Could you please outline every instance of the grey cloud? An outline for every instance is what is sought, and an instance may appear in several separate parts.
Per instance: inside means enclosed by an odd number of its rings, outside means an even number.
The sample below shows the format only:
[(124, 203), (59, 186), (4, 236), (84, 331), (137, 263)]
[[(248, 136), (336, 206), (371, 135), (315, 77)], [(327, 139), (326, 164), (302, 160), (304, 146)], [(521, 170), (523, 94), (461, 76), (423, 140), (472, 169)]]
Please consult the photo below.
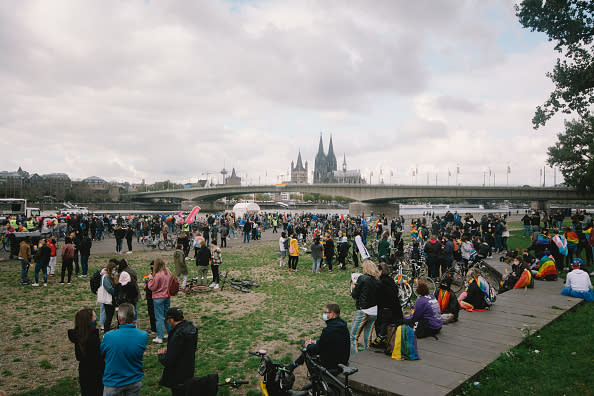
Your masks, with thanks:
[(451, 110), (469, 113), (474, 114), (478, 114), (482, 112), (483, 107), (482, 105), (463, 98), (448, 96), (440, 96), (435, 99), (435, 106), (440, 109), (445, 111)]

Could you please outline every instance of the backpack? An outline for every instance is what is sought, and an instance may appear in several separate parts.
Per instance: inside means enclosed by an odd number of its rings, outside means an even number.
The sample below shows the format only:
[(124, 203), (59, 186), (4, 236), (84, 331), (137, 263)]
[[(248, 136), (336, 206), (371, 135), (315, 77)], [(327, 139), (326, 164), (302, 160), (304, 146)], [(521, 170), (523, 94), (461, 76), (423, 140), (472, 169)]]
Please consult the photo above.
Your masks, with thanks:
[(387, 327), (387, 346), (384, 352), (385, 354), (390, 356), (395, 360), (418, 360), (420, 359), (417, 352), (417, 339), (414, 330), (406, 324), (404, 324), (397, 326), (391, 325)]
[(98, 290), (101, 285), (101, 274), (99, 270), (98, 270), (90, 277), (89, 281), (91, 290), (96, 295)]
[(283, 246), (285, 250), (289, 250), (289, 242), (287, 237), (283, 242)]
[(171, 275), (171, 276), (168, 287), (168, 295), (170, 296), (174, 296), (178, 294), (180, 288), (180, 284), (179, 281), (176, 276)]

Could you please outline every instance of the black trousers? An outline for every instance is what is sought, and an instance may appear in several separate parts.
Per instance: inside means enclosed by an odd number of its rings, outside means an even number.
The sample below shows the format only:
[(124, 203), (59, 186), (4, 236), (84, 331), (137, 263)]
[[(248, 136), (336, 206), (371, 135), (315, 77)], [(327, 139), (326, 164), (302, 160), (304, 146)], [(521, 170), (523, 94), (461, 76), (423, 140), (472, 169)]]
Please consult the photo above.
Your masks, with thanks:
[(211, 265), (211, 268), (213, 276), (213, 281), (215, 284), (219, 284), (220, 282), (220, 276), (219, 269), (219, 265)]
[(68, 273), (68, 281), (70, 284), (73, 270), (73, 258), (65, 258), (62, 260), (61, 277), (61, 283), (64, 283), (65, 272), (67, 271)]
[(112, 320), (115, 310), (115, 306), (113, 305), (108, 304), (104, 304), (105, 312), (106, 313), (104, 325), (104, 331), (107, 332), (111, 330), (111, 324)]
[(288, 264), (290, 269), (294, 269), (294, 271), (297, 267), (299, 256), (289, 256), (289, 262)]
[(154, 303), (152, 297), (151, 298), (147, 298), (147, 309), (149, 317), (151, 331), (156, 332), (156, 321), (154, 309)]
[(221, 237), (221, 247), (227, 247), (227, 244), (226, 237)]

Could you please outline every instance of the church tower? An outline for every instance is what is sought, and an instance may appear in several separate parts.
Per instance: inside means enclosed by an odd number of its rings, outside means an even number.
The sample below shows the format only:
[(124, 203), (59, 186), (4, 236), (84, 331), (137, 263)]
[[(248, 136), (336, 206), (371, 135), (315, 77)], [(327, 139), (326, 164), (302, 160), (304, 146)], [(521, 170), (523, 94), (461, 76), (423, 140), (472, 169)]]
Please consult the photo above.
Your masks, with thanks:
[(336, 157), (334, 153), (333, 145), (332, 136), (330, 136), (329, 148), (327, 156), (328, 172), (328, 173), (332, 174), (332, 172), (337, 170), (337, 162)]
[(303, 165), (302, 158), (299, 150), (298, 158), (295, 166), (292, 160), (291, 165), (291, 183), (300, 184), (307, 184), (308, 180), (308, 164), (306, 160), (304, 167)]
[(314, 183), (324, 183), (327, 177), (328, 169), (328, 163), (327, 158), (324, 152), (322, 134), (320, 133), (319, 147), (318, 152), (315, 158), (314, 169)]

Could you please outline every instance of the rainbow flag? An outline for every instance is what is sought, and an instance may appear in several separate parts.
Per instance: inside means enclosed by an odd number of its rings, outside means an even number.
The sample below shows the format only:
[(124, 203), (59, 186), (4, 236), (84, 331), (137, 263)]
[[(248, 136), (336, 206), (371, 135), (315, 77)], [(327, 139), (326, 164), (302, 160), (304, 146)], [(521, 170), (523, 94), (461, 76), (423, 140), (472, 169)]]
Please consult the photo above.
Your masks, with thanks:
[(589, 228), (583, 231), (584, 235), (586, 236), (586, 240), (588, 240), (589, 242), (590, 238), (592, 229), (592, 227)]
[(518, 289), (522, 288), (527, 287), (531, 284), (532, 279), (532, 275), (530, 271), (531, 270), (525, 269), (522, 273), (519, 279), (514, 286), (514, 289)]
[(442, 312), (448, 307), (451, 294), (448, 290), (439, 289), (438, 296), (438, 302), (440, 307), (440, 311)]
[(537, 238), (536, 244), (541, 245), (548, 245), (550, 244), (550, 240), (547, 235), (541, 234), (539, 234)]
[(395, 360), (420, 360), (417, 351), (417, 343), (414, 331), (410, 326), (405, 324), (398, 326), (396, 331), (394, 341), (394, 348), (391, 357)]
[(566, 233), (566, 237), (568, 244), (568, 248), (572, 250), (577, 250), (578, 242), (579, 244), (579, 239), (576, 233), (572, 231), (570, 231)]
[(547, 276), (557, 276), (557, 270), (555, 265), (555, 261), (549, 256), (545, 256), (541, 258), (538, 272), (535, 277), (538, 279), (543, 278)]

